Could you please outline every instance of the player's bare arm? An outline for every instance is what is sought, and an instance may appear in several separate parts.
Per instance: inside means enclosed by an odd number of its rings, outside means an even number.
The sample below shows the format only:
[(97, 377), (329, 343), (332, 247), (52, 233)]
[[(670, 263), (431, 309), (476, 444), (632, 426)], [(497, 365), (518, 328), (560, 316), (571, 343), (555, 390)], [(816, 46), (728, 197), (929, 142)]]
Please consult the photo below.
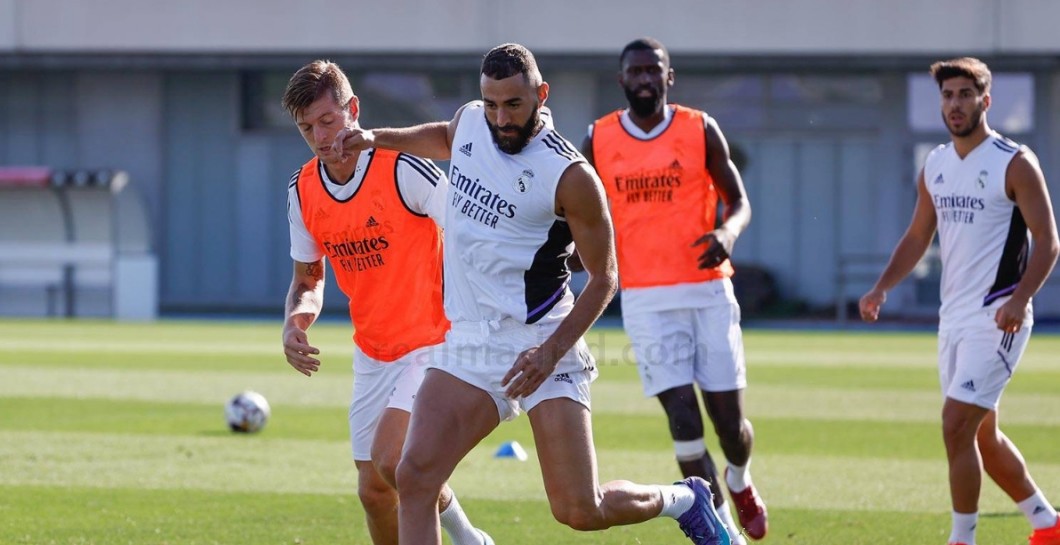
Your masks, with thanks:
[(1006, 174), (1006, 192), (1016, 203), (1030, 232), (1033, 248), (1023, 275), (1011, 297), (995, 312), (995, 320), (999, 329), (1012, 332), (1018, 331), (1027, 317), (1030, 299), (1039, 291), (1055, 265), (1060, 248), (1051, 202), (1046, 183), (1037, 158), (1029, 149), (1024, 148), (1009, 164)]
[[(592, 136), (586, 135), (581, 145), (581, 152), (591, 166), (595, 167), (593, 150), (592, 149)], [(575, 247), (571, 255), (568, 259), (567, 264), (572, 272), (581, 272), (585, 270), (580, 257), (577, 246)]]
[(584, 163), (575, 163), (566, 170), (558, 185), (556, 199), (556, 212), (567, 220), (575, 244), (580, 250), (581, 261), (589, 275), (588, 282), (571, 311), (554, 332), (541, 346), (523, 352), (503, 379), (501, 384), (507, 387), (506, 395), (513, 398), (532, 394), (554, 370), (560, 358), (587, 332), (609, 303), (618, 287), (613, 228), (606, 208), (603, 188), (593, 169)]
[(345, 128), (337, 134), (333, 148), (342, 148), (343, 156), (353, 155), (364, 149), (375, 147), (399, 151), (434, 160), (448, 160), (451, 156), (451, 147), (458, 121), (466, 105), (461, 107), (450, 121), (432, 122), (404, 128), (384, 128), (368, 130), (359, 127)]
[(895, 248), (887, 265), (873, 288), (860, 299), (859, 308), (862, 319), (868, 322), (877, 321), (880, 308), (886, 300), (886, 293), (910, 273), (926, 252), (935, 234), (937, 226), (937, 219), (933, 203), (924, 181), (924, 175), (922, 170), (917, 179), (917, 201), (909, 227)]
[(727, 141), (715, 120), (711, 117), (706, 126), (707, 166), (724, 207), (722, 218), (723, 222), (718, 228), (695, 241), (692, 246), (707, 245), (702, 254), (698, 257), (699, 267), (704, 269), (716, 267), (731, 256), (736, 241), (751, 220), (751, 207), (740, 175), (731, 159), (729, 148)]
[(285, 320), (282, 337), (285, 355), (288, 363), (296, 370), (309, 377), (319, 369), (320, 362), (313, 355), (319, 354), (319, 350), (308, 343), (307, 330), (315, 322), (322, 308), (325, 281), (324, 276), (324, 260), (322, 259), (312, 263), (294, 262), (292, 279), (285, 305)]

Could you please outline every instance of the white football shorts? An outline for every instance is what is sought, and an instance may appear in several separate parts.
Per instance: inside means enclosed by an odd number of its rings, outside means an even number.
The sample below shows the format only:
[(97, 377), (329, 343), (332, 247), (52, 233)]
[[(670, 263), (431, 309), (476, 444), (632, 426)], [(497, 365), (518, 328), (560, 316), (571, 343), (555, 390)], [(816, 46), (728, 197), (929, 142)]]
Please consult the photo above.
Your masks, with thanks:
[(371, 358), (355, 346), (353, 362), (353, 393), (348, 416), (353, 456), (356, 461), (371, 461), (371, 449), (378, 421), (384, 409), (393, 408), (411, 413), (415, 397), (433, 353), (441, 344), (419, 348), (392, 362), (384, 362)]
[(674, 387), (696, 384), (704, 391), (717, 392), (746, 389), (746, 371), (740, 319), (740, 308), (734, 298), (727, 302), (702, 308), (669, 310), (623, 314), (624, 327), (630, 339), (642, 382), (644, 395), (651, 398)]
[(542, 401), (559, 398), (570, 398), (591, 410), (590, 384), (598, 375), (595, 362), (584, 339), (580, 339), (560, 360), (553, 375), (545, 380), (537, 390), (525, 397), (513, 399), (506, 397), (501, 381), (515, 363), (519, 353), (542, 344), (555, 329), (556, 324), (543, 325), (525, 324), (509, 318), (501, 321), (473, 322), (454, 322), (446, 340), (436, 353), (437, 357), (431, 366), (486, 392), (494, 400), (501, 421), (513, 420), (521, 411), (529, 411)]
[(940, 384), (943, 396), (989, 409), (997, 409), (1004, 388), (1009, 382), (1027, 346), (1033, 327), (1025, 326), (1015, 333), (1006, 333), (992, 325), (940, 331), (938, 344)]

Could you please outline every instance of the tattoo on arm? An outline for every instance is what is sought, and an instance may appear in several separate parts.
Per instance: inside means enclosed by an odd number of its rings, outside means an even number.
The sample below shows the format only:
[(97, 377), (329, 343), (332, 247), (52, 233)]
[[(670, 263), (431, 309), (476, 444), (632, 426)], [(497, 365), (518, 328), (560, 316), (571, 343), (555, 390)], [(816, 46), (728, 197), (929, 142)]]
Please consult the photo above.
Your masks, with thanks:
[(309, 286), (304, 283), (298, 283), (295, 287), (290, 293), (290, 303), (292, 307), (296, 307), (300, 303), (303, 296), (306, 292), (310, 291)]
[(292, 286), (289, 295), (290, 303), (292, 307), (296, 307), (302, 303), (304, 298), (320, 285), (323, 280), (324, 274), (324, 265), (322, 259), (312, 263), (302, 263), (296, 264)]

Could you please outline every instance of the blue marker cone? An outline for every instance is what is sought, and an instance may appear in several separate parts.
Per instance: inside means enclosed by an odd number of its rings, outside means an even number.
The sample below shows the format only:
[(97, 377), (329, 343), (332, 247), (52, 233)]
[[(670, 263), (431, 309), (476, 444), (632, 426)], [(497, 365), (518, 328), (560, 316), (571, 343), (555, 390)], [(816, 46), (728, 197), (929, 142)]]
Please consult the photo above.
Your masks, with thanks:
[(502, 444), (494, 454), (494, 458), (513, 458), (521, 461), (525, 461), (528, 459), (528, 455), (522, 446), (516, 441), (509, 441)]

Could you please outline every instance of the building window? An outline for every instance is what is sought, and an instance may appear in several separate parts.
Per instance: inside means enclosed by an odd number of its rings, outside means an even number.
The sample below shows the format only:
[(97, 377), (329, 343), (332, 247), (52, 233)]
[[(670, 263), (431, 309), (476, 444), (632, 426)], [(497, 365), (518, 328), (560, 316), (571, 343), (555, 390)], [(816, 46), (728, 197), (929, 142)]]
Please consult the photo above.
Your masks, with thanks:
[(776, 103), (824, 104), (828, 105), (841, 104), (877, 104), (883, 100), (883, 89), (878, 77), (872, 76), (862, 76), (846, 75), (842, 76), (802, 75), (775, 75), (770, 80), (770, 96)]
[(291, 118), (281, 105), (283, 94), (290, 77), (291, 73), (267, 72), (252, 72), (243, 74), (241, 89), (242, 97), (242, 125), (244, 129), (253, 130), (272, 128), (288, 129), (291, 125)]
[(767, 79), (762, 75), (733, 75), (717, 76), (686, 72), (679, 75), (677, 82), (669, 93), (669, 101), (705, 110), (718, 120), (723, 128), (732, 130), (760, 128), (767, 124)]
[(806, 75), (783, 73), (774, 74), (714, 75), (683, 72), (670, 92), (671, 101), (707, 110), (727, 129), (765, 129), (781, 127), (802, 130), (809, 124), (817, 123), (814, 128), (862, 128), (858, 123), (868, 123), (884, 97), (883, 85), (879, 77), (853, 74), (841, 75), (822, 74)]

